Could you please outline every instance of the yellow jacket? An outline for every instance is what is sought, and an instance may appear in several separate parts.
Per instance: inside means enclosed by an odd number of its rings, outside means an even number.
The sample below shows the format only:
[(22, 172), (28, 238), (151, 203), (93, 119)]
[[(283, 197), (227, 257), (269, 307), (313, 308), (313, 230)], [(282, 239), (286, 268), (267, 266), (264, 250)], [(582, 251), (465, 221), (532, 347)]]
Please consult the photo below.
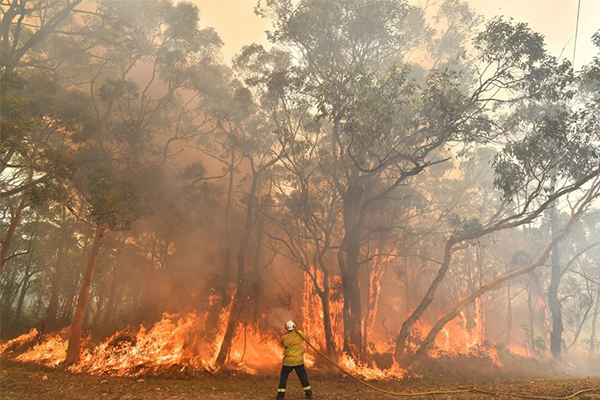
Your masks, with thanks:
[(298, 330), (299, 334), (295, 331), (290, 331), (281, 336), (281, 342), (285, 349), (283, 361), (283, 365), (291, 367), (298, 366), (304, 364), (302, 341), (304, 341), (300, 335), (304, 336), (304, 332)]

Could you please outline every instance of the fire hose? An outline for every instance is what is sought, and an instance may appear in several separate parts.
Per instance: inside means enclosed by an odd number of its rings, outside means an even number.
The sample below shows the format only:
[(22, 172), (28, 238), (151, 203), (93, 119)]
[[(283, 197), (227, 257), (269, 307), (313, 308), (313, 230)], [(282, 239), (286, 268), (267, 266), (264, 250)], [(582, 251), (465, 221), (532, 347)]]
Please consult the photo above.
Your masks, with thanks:
[(368, 387), (373, 390), (393, 396), (404, 397), (412, 397), (444, 394), (479, 393), (494, 396), (502, 396), (531, 399), (544, 400), (565, 400), (574, 398), (585, 393), (600, 391), (600, 387), (584, 389), (580, 390), (569, 395), (557, 397), (530, 394), (515, 392), (508, 392), (490, 391), (478, 388), (474, 386), (462, 386), (455, 389), (444, 389), (419, 392), (398, 392), (387, 390), (377, 387), (354, 375), (324, 354), (311, 343), (299, 332), (295, 331), (314, 351), (345, 374), (363, 385)]

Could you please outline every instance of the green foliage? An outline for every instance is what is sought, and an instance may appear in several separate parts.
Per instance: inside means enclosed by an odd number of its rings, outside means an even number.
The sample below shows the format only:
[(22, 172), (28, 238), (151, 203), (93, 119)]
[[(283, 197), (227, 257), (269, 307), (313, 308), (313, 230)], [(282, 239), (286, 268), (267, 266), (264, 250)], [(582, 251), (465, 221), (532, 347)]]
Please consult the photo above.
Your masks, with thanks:
[[(501, 60), (503, 67), (507, 68), (513, 64), (523, 69), (531, 68), (536, 62), (542, 61), (546, 54), (542, 35), (531, 30), (526, 23), (519, 23), (513, 24), (512, 21), (506, 21), (501, 17), (497, 17), (486, 23), (486, 29), (477, 35), (474, 41), (475, 47), (481, 51), (483, 58), (487, 61), (492, 61)], [(510, 74), (510, 69), (505, 72)]]
[(142, 200), (140, 194), (139, 187), (134, 179), (124, 179), (117, 176), (112, 169), (99, 167), (88, 170), (85, 177), (89, 194), (89, 209), (90, 217), (98, 224), (107, 227), (112, 230), (128, 229), (134, 221), (146, 212), (143, 208)]
[(462, 218), (457, 215), (452, 215), (449, 219), (449, 224), (453, 231), (453, 236), (458, 236), (467, 235), (478, 231), (482, 229), (482, 225), (478, 218), (474, 217), (470, 218)]

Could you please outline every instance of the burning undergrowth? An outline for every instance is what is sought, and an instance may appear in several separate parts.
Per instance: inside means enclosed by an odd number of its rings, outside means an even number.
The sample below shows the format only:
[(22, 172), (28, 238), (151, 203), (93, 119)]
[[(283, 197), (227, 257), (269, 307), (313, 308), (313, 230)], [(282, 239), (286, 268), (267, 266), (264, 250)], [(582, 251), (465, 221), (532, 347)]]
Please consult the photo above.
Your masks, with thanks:
[[(138, 330), (129, 328), (116, 333), (104, 341), (94, 344), (88, 339), (85, 344), (79, 362), (68, 367), (70, 371), (101, 375), (136, 377), (143, 376), (190, 376), (217, 372), (215, 361), (221, 332), (217, 332), (212, 341), (207, 340), (208, 335), (205, 329), (204, 318), (192, 312), (184, 317), (174, 314), (164, 314), (161, 320), (148, 329), (141, 325)], [(247, 327), (241, 329), (229, 356), (229, 368), (239, 373), (255, 374), (259, 371), (270, 371), (279, 364), (282, 357), (282, 351), (275, 337), (262, 336), (253, 328)], [(0, 346), (0, 353), (21, 362), (29, 362), (57, 368), (64, 361), (68, 344), (66, 331), (39, 336), (37, 330), (33, 329), (29, 332)]]
[[(128, 327), (99, 342), (86, 338), (78, 363), (65, 367), (72, 372), (126, 377), (159, 376), (188, 377), (221, 373), (254, 375), (259, 373), (273, 375), (277, 373), (281, 365), (283, 350), (279, 342), (280, 331), (276, 329), (277, 323), (266, 315), (259, 316), (258, 320), (266, 323), (245, 324), (238, 329), (224, 367), (219, 368), (216, 363), (225, 330), (228, 314), (226, 309), (216, 312), (191, 313), (184, 315), (164, 313), (161, 320), (150, 326)], [(531, 359), (519, 346), (500, 349), (493, 343), (486, 341), (477, 326), (467, 330), (466, 318), (462, 314), (447, 325), (436, 338), (434, 347), (429, 353), (429, 359), (410, 370), (394, 361), (392, 344), (381, 336), (369, 335), (367, 349), (360, 362), (345, 354), (339, 356), (338, 361), (345, 370), (362, 378), (375, 380), (402, 379), (409, 375), (430, 375), (454, 373), (491, 374), (496, 375), (505, 373), (505, 365), (514, 364), (514, 359)], [(63, 366), (68, 345), (68, 327), (62, 331), (41, 336), (34, 328), (28, 333), (0, 345), (0, 354), (22, 362), (27, 362), (54, 368)], [(302, 305), (302, 327), (311, 343), (326, 352), (323, 304), (311, 296), (311, 283), (306, 280)], [(331, 319), (333, 353), (338, 354), (342, 344), (342, 297), (332, 290), (328, 303)], [(332, 370), (330, 365), (307, 347), (305, 363), (314, 374), (329, 374)], [(431, 327), (423, 321), (415, 326), (409, 347), (415, 351)], [(213, 300), (210, 310), (216, 311)], [(524, 369), (531, 368), (530, 363)]]
[[(161, 320), (148, 329), (141, 325), (138, 329), (127, 328), (98, 343), (93, 343), (87, 338), (79, 363), (66, 367), (72, 372), (114, 376), (135, 377), (162, 376), (185, 377), (213, 374), (219, 370), (215, 364), (222, 332), (216, 332), (211, 339), (204, 328), (205, 317), (192, 312), (184, 317), (177, 314), (164, 314)], [(220, 369), (221, 373), (249, 374), (275, 374), (280, 365), (283, 353), (276, 332), (260, 332), (256, 327), (247, 326), (240, 329), (230, 352), (226, 369)], [(440, 337), (431, 358), (411, 373), (433, 375), (447, 371), (461, 371), (472, 370), (472, 366), (476, 364), (476, 372), (486, 371), (502, 371), (502, 362), (495, 346), (488, 344), (480, 346), (474, 344), (461, 354), (460, 342), (451, 342), (448, 337), (460, 337), (456, 334), (447, 334)], [(61, 367), (66, 355), (68, 330), (41, 336), (34, 328), (28, 333), (0, 345), (1, 354), (21, 362), (33, 363), (52, 368)], [(407, 371), (396, 363), (390, 353), (372, 353), (361, 364), (345, 354), (340, 357), (340, 363), (347, 370), (365, 379), (381, 380), (386, 379), (401, 379), (407, 376)], [(309, 351), (306, 355), (306, 363), (316, 375), (328, 373), (328, 367), (321, 359), (317, 362), (316, 355)], [(507, 348), (503, 352), (521, 358), (512, 354)]]

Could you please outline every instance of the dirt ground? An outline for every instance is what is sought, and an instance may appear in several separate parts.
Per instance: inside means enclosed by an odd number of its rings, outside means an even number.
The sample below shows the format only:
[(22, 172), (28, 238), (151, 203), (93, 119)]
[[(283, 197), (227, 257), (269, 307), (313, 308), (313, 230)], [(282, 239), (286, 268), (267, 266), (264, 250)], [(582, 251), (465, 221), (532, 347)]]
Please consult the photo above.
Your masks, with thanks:
[[(180, 400), (203, 399), (213, 400), (246, 399), (274, 399), (276, 394), (277, 377), (210, 376), (186, 380), (147, 378), (143, 379), (89, 376), (16, 363), (4, 360), (0, 366), (0, 400), (84, 400), (91, 399), (114, 400), (118, 399), (161, 400)], [(444, 379), (420, 378), (422, 379), (408, 379), (401, 382), (374, 382), (375, 385), (384, 389), (399, 391), (420, 391), (433, 389), (452, 388), (463, 385), (473, 385), (485, 390), (506, 392), (513, 391), (553, 396), (564, 396), (585, 388), (600, 387), (600, 378), (573, 378), (522, 380), (481, 380), (477, 382), (460, 381)], [(316, 400), (343, 399), (379, 400), (397, 398), (373, 391), (348, 378), (340, 377), (322, 378), (313, 376), (312, 383)], [(476, 393), (410, 397), (414, 399), (507, 399), (512, 397), (504, 396), (497, 397)], [(300, 385), (295, 376), (290, 376), (286, 399), (300, 399), (304, 397)], [(581, 394), (578, 398), (582, 400), (600, 399), (600, 392)]]

